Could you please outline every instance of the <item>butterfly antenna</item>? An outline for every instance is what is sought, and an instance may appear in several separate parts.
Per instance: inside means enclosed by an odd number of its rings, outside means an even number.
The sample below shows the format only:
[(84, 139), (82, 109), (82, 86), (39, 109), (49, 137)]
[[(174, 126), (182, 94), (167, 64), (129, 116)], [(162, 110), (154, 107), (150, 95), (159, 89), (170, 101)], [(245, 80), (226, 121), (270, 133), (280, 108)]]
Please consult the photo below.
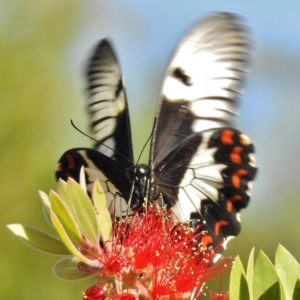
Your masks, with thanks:
[(72, 119), (70, 121), (72, 126), (79, 132), (85, 136), (96, 142), (99, 142), (97, 140), (85, 133), (77, 127), (74, 123)]
[(142, 149), (142, 150), (138, 158), (136, 165), (138, 165), (140, 159), (142, 155), (144, 150), (145, 150), (145, 148), (149, 142), (151, 137), (153, 136), (153, 133), (155, 128), (156, 122), (156, 118), (155, 118), (153, 127), (151, 133), (148, 138)]
[[(81, 130), (75, 125), (72, 119), (70, 121), (73, 127), (79, 132), (85, 136), (89, 138), (97, 143), (98, 143), (98, 141)], [(103, 143), (100, 144), (102, 145), (114, 152), (116, 152), (116, 150), (110, 147)], [(117, 154), (119, 155), (128, 161), (130, 160), (125, 156), (120, 153)]]

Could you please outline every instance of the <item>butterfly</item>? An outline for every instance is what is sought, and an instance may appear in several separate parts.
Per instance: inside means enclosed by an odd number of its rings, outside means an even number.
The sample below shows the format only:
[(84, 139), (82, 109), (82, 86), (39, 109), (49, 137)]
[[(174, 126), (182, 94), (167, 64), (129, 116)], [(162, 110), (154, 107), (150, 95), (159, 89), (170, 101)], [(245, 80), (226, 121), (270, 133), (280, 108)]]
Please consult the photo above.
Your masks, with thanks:
[(114, 197), (116, 205), (116, 214), (122, 215), (130, 204), (131, 210), (140, 209), (146, 197), (149, 201), (154, 201), (161, 194), (165, 205), (173, 210), (180, 221), (191, 220), (191, 226), (195, 228), (201, 224), (200, 228), (207, 231), (208, 245), (217, 245), (225, 242), (239, 233), (240, 229), (239, 211), (249, 204), (251, 184), (256, 173), (254, 154), (254, 146), (246, 136), (233, 127), (239, 112), (238, 108), (252, 56), (251, 47), (251, 38), (247, 26), (238, 16), (228, 13), (214, 13), (196, 23), (181, 39), (167, 68), (158, 105), (150, 152), (149, 165), (135, 165), (133, 155), (129, 114), (122, 75), (116, 55), (108, 39), (101, 40), (94, 51), (87, 69), (88, 89), (87, 106), (90, 118), (90, 123), (95, 141), (94, 148), (78, 148), (69, 150), (60, 158), (55, 176), (66, 180), (70, 176), (78, 180), (81, 167), (84, 166), (88, 191), (97, 177), (100, 181), (106, 194), (108, 204)]

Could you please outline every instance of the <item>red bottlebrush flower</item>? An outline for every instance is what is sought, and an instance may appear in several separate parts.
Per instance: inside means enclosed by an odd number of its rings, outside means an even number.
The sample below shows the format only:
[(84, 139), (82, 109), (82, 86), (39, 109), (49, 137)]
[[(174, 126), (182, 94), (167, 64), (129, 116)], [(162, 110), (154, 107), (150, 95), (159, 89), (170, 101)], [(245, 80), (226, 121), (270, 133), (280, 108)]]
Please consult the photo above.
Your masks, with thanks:
[(96, 286), (93, 286), (89, 288), (85, 291), (83, 298), (83, 300), (105, 300), (106, 297), (104, 296), (103, 289)]
[(112, 240), (107, 241), (103, 246), (103, 250), (97, 259), (102, 267), (97, 274), (102, 288), (107, 299), (139, 299), (143, 298), (152, 299), (162, 298), (171, 299), (188, 299), (192, 296), (197, 297), (202, 294), (202, 288), (204, 284), (223, 272), (227, 261), (217, 265), (213, 263), (215, 256), (214, 250), (210, 248), (203, 248), (199, 242), (205, 233), (200, 233), (195, 236), (188, 223), (179, 223), (172, 211), (161, 209), (155, 204), (151, 204), (144, 213), (134, 212), (132, 216), (120, 221), (113, 222), (112, 231)]
[[(67, 182), (59, 181), (59, 193), (51, 192), (49, 198), (46, 194), (41, 193), (46, 212), (61, 240), (32, 228), (16, 225), (12, 229), (25, 240), (24, 231), (27, 231), (30, 237), (39, 237), (35, 239), (31, 238), (26, 240), (30, 244), (38, 248), (44, 249), (47, 240), (48, 252), (75, 256), (62, 259), (55, 265), (54, 270), (57, 275), (65, 279), (79, 279), (87, 277), (94, 277), (98, 279), (97, 284), (85, 292), (83, 299), (88, 300), (120, 299), (125, 300), (158, 299), (162, 300), (189, 299), (199, 297), (203, 292), (203, 288), (206, 283), (217, 276), (223, 274), (228, 260), (214, 264), (216, 257), (214, 249), (206, 247), (207, 243), (205, 232), (200, 232), (199, 228), (191, 229), (188, 222), (184, 223), (179, 222), (172, 210), (168, 211), (155, 203), (145, 206), (143, 211), (135, 211), (129, 216), (120, 220), (113, 219), (107, 208), (106, 201), (100, 183), (96, 180), (93, 187), (92, 199), (88, 198), (83, 181), (80, 185), (70, 178)], [(83, 169), (81, 179), (84, 179)]]
[(119, 295), (118, 294), (115, 298), (119, 300), (137, 300), (138, 298), (138, 296), (130, 293), (125, 293), (127, 292), (123, 293)]

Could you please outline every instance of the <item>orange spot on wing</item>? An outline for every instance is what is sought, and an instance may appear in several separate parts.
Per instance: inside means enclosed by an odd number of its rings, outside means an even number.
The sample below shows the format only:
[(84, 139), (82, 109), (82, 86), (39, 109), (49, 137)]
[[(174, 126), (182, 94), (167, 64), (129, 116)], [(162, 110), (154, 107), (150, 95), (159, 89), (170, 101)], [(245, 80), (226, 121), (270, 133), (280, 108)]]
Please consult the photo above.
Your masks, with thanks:
[(232, 196), (232, 197), (228, 199), (228, 201), (233, 202), (237, 201), (242, 200), (242, 196), (240, 195), (236, 195)]
[(234, 143), (232, 139), (232, 138), (234, 134), (234, 132), (230, 130), (223, 130), (221, 134), (221, 142), (224, 144), (232, 144)]
[(231, 179), (232, 181), (233, 186), (237, 188), (240, 188), (241, 182), (240, 178), (248, 173), (247, 172), (247, 171), (243, 169), (240, 169), (238, 170), (234, 173), (233, 174)]
[(230, 212), (232, 211), (233, 203), (233, 202), (237, 201), (242, 200), (242, 196), (240, 195), (235, 195), (233, 196), (227, 200), (226, 207), (227, 211)]
[(220, 220), (222, 221), (217, 222), (215, 226), (215, 233), (218, 237), (219, 234), (219, 231), (222, 226), (224, 226), (228, 225), (228, 222), (224, 220)]
[(206, 235), (202, 237), (201, 242), (203, 248), (205, 248), (209, 245), (207, 244), (211, 244), (213, 242), (213, 238), (211, 236), (207, 235)]
[(60, 163), (57, 165), (56, 172), (61, 172), (62, 170), (62, 164)]
[(242, 159), (240, 155), (243, 149), (242, 147), (236, 146), (236, 148), (235, 146), (230, 154), (230, 160), (234, 163), (240, 164), (242, 163)]
[(227, 200), (226, 206), (226, 210), (229, 212), (233, 211), (232, 210), (233, 205), (232, 202), (228, 201)]

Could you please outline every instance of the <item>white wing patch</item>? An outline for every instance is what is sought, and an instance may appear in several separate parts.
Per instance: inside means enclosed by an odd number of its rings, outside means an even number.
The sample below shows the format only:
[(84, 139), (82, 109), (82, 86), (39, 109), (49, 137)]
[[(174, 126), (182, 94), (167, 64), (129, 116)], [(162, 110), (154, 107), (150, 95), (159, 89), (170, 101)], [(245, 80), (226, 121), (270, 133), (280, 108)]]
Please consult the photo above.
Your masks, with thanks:
[(201, 207), (201, 201), (208, 198), (214, 201), (218, 201), (218, 190), (224, 186), (224, 183), (221, 175), (221, 171), (226, 168), (226, 165), (220, 164), (216, 165), (212, 156), (217, 149), (213, 148), (204, 151), (199, 149), (190, 163), (179, 185), (179, 189), (178, 200), (174, 207), (175, 210), (178, 214), (181, 221), (190, 219), (191, 212), (199, 212), (199, 208)]
[[(93, 130), (93, 136), (98, 142), (100, 146), (96, 149), (100, 152), (110, 157), (114, 156), (114, 152), (107, 147), (102, 147), (101, 142), (107, 144), (107, 139), (114, 135), (118, 124), (117, 120), (118, 116), (126, 111), (126, 98), (123, 86), (122, 77), (116, 58), (110, 46), (107, 42), (103, 41), (101, 45), (101, 51), (95, 53), (88, 69), (88, 84), (90, 97), (87, 102), (87, 106), (90, 114), (90, 123)], [(116, 143), (115, 142), (109, 145), (114, 151)]]
[(189, 108), (193, 112), (195, 116), (202, 118), (216, 118), (220, 119), (225, 118), (225, 119), (229, 117), (228, 114), (231, 115), (238, 115), (238, 111), (236, 107), (230, 106), (225, 102), (221, 100), (215, 99), (200, 99), (193, 102), (192, 102)]
[(115, 153), (113, 149), (115, 149), (115, 147), (116, 143), (115, 138), (111, 137), (111, 138), (106, 139), (105, 144), (100, 144), (97, 148), (98, 151), (110, 157), (112, 157)]
[(209, 128), (224, 127), (224, 124), (232, 124), (236, 121), (239, 111), (237, 106), (239, 98), (243, 92), (242, 86), (245, 78), (249, 70), (249, 62), (252, 57), (250, 49), (250, 36), (247, 30), (247, 26), (240, 20), (231, 18), (228, 14), (215, 14), (195, 24), (180, 42), (174, 54), (165, 77), (165, 81), (162, 89), (162, 93), (164, 101), (171, 102), (186, 103), (188, 110), (195, 118), (192, 128), (196, 133)]

